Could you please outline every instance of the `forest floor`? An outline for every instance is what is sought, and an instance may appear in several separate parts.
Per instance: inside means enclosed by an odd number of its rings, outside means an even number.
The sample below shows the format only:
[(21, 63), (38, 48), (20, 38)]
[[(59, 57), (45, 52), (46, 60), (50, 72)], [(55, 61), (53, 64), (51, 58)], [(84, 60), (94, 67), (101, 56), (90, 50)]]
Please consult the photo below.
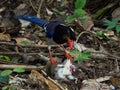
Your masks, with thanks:
[[(0, 87), (4, 90), (120, 90), (120, 1), (108, 0), (97, 0), (93, 1), (87, 0), (85, 7), (82, 8), (86, 14), (82, 16), (78, 17), (79, 16), (74, 16), (72, 21), (65, 22), (66, 24), (74, 29), (76, 36), (77, 49), (75, 48), (71, 50), (65, 46), (68, 51), (73, 58), (73, 62), (71, 64), (75, 67), (75, 71), (72, 72), (72, 76), (76, 79), (72, 80), (59, 79), (55, 77), (56, 72), (55, 70), (56, 66), (52, 65), (49, 61), (48, 45), (50, 41), (47, 40), (45, 36), (45, 31), (39, 26), (32, 23), (26, 22), (20, 22), (16, 17), (23, 15), (33, 15), (44, 19), (48, 21), (55, 20), (53, 19), (59, 20), (66, 21), (68, 16), (73, 15), (75, 10), (75, 0), (34, 0), (36, 1), (30, 0), (0, 0), (0, 73), (1, 71), (0, 80)], [(52, 42), (51, 46), (53, 58), (57, 61), (58, 64), (63, 65), (63, 60), (64, 62), (65, 57), (64, 53), (58, 45)], [(17, 70), (14, 69), (17, 68)], [(25, 73), (24, 71), (25, 68)]]

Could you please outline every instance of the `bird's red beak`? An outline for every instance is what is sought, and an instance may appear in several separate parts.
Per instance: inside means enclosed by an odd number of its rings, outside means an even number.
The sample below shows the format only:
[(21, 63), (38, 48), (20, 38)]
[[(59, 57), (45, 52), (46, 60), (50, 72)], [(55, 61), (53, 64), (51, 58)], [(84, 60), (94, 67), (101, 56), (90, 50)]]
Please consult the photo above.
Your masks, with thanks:
[(67, 38), (68, 44), (71, 50), (73, 47), (74, 41), (69, 38)]

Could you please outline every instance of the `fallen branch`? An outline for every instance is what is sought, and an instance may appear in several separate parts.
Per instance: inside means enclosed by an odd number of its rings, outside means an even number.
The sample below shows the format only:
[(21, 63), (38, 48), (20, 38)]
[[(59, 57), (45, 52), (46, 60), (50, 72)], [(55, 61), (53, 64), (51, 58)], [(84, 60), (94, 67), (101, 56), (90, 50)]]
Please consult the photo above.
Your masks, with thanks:
[[(28, 45), (16, 44), (8, 42), (0, 42), (0, 46), (1, 44), (10, 45), (16, 46), (27, 47), (36, 47), (43, 48), (47, 48), (49, 46), (47, 45), (35, 45), (31, 44), (33, 45)], [(59, 47), (59, 45), (49, 45), (52, 47)]]
[(42, 71), (43, 74), (40, 73), (38, 71), (34, 70), (32, 70), (30, 75), (29, 75), (32, 80), (34, 77), (34, 80), (36, 76), (36, 80), (37, 79), (42, 83), (39, 83), (43, 85), (43, 86), (47, 85), (48, 86), (50, 90), (65, 90), (59, 83), (55, 82), (52, 78), (44, 76), (43, 73), (44, 75), (45, 73), (46, 72)]
[[(41, 58), (43, 56), (50, 55), (48, 53), (22, 53), (18, 52), (20, 53), (14, 52), (0, 52), (0, 55), (22, 55), (26, 54), (31, 55), (40, 55), (41, 54)], [(65, 54), (63, 53), (53, 53), (52, 52), (53, 56), (61, 56)], [(42, 55), (43, 54), (45, 55)]]
[(42, 5), (44, 1), (45, 0), (40, 0), (40, 2), (37, 13), (37, 17), (41, 18), (39, 17), (41, 17), (40, 13)]
[(39, 66), (35, 65), (37, 66), (33, 65), (10, 65), (4, 64), (0, 64), (0, 69), (12, 69), (20, 67), (18, 68), (24, 68), (24, 69), (29, 71), (33, 69), (40, 70), (44, 68), (44, 66)]
[[(101, 58), (101, 55), (104, 55), (104, 58), (108, 58), (107, 56), (109, 56), (109, 58), (112, 57), (114, 59), (119, 59), (120, 61), (120, 57), (115, 55), (112, 55), (112, 54), (99, 51), (92, 51), (91, 54), (92, 52), (94, 56), (92, 57), (96, 56), (97, 54), (100, 55), (99, 58), (100, 56)], [(94, 55), (94, 54), (95, 54), (96, 55)], [(106, 56), (107, 57), (105, 57), (105, 56)]]

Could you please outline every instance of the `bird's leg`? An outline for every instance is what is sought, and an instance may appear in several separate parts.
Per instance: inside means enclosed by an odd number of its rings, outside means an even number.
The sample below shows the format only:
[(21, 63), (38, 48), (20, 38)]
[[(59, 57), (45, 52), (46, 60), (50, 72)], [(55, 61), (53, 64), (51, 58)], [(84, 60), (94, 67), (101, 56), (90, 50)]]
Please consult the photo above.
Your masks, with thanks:
[(73, 59), (72, 57), (64, 47), (63, 45), (59, 46), (62, 48), (65, 54), (65, 56), (69, 59), (70, 59), (71, 62)]
[(51, 46), (48, 46), (49, 55), (50, 57), (50, 61), (53, 65), (57, 65), (57, 64), (53, 58), (51, 52)]
[(74, 42), (74, 41), (69, 38), (67, 38), (68, 46), (69, 44), (70, 49), (72, 49)]

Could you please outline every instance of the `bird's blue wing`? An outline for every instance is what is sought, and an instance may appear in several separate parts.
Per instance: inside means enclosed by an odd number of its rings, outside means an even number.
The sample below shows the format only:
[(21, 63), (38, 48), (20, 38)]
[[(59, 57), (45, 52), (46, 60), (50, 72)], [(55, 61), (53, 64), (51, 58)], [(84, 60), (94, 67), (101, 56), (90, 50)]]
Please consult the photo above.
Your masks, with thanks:
[(16, 18), (24, 20), (29, 21), (42, 27), (43, 29), (47, 23), (48, 24), (49, 23), (45, 20), (40, 18), (38, 18), (34, 16), (28, 15), (23, 15), (25, 16), (20, 16)]
[(65, 23), (61, 21), (55, 20), (48, 22), (46, 20), (39, 18), (38, 18), (34, 16), (29, 15), (25, 15), (23, 16), (19, 16), (18, 19), (20, 19), (24, 20), (29, 21), (40, 26), (46, 30), (46, 37), (51, 38), (53, 38), (54, 30), (55, 32), (56, 26), (57, 26), (61, 24), (65, 25)]
[(50, 21), (48, 24), (47, 23), (45, 28), (46, 32), (46, 37), (51, 38), (53, 37), (54, 32), (56, 28), (56, 26), (60, 25), (61, 24), (65, 24), (61, 21), (53, 20), (54, 21)]

